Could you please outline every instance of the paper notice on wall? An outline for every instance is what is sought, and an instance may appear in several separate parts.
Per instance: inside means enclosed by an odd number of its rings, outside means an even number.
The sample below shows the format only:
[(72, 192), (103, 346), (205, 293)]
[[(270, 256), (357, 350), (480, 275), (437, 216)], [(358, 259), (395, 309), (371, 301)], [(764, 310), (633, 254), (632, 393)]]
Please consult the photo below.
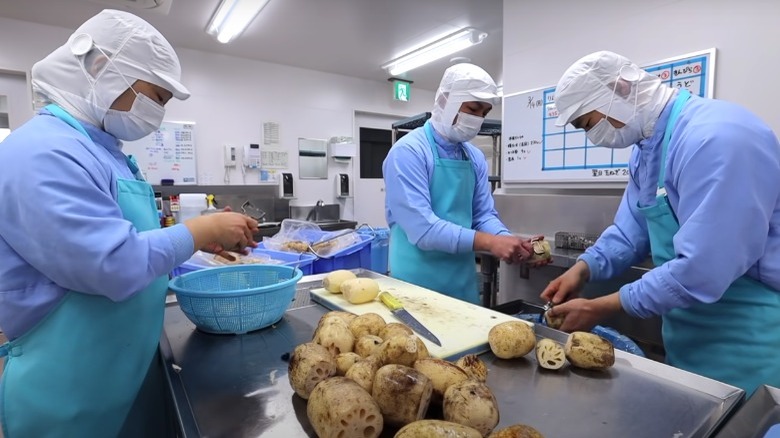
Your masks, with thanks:
[(264, 169), (285, 169), (289, 168), (289, 153), (279, 145), (271, 146), (266, 145), (261, 151), (261, 167)]

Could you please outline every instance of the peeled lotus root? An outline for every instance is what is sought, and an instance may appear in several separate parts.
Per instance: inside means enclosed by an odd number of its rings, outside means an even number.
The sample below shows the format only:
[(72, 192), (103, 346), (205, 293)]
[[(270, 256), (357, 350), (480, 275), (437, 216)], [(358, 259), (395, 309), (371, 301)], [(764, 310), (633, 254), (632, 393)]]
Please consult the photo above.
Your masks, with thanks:
[(541, 339), (536, 346), (536, 356), (539, 366), (546, 369), (555, 370), (562, 368), (566, 361), (563, 347), (550, 339)]

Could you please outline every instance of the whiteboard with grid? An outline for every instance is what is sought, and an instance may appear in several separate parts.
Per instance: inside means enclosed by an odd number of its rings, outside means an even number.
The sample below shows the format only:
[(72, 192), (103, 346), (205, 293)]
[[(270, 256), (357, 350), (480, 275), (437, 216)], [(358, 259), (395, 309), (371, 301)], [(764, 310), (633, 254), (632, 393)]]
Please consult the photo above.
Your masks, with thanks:
[[(584, 131), (573, 128), (570, 124), (563, 127), (554, 126), (558, 115), (555, 107), (554, 87), (545, 87), (507, 95), (503, 99), (501, 170), (502, 181), (507, 183), (564, 182), (593, 182), (604, 181), (619, 182), (629, 180), (628, 163), (633, 147), (622, 149), (612, 149), (596, 146), (589, 142)], [(662, 81), (672, 87), (689, 89), (692, 94), (704, 97), (713, 97), (714, 81), (715, 48), (664, 60), (643, 66), (645, 70), (660, 77)]]

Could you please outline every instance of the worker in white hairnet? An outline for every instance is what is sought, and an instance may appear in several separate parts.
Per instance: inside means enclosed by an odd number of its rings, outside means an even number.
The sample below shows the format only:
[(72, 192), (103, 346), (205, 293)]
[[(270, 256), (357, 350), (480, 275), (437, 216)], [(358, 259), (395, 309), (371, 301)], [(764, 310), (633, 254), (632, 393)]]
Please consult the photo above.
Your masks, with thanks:
[(479, 133), (485, 117), (499, 100), (493, 79), (480, 67), (470, 64), (457, 64), (446, 70), (436, 95), (431, 119), (396, 142), (383, 163), (383, 172), (386, 189), (386, 217), (391, 229), (389, 252), (390, 276), (473, 303), (479, 303), (474, 251), (487, 251), (506, 262), (520, 262), (530, 257), (532, 250), (530, 241), (513, 236), (498, 217), (488, 182), (487, 163), (483, 153), (469, 142)]
[(168, 273), (199, 249), (241, 249), (252, 245), (257, 222), (238, 213), (222, 213), (201, 217), (161, 230), (151, 186), (141, 178), (136, 163), (122, 153), (122, 141), (139, 139), (160, 128), (169, 98), (186, 99), (190, 93), (180, 82), (180, 62), (167, 40), (148, 23), (126, 12), (105, 10), (84, 23), (64, 44), (32, 67), (32, 86), (37, 98), (47, 105), (28, 122), (11, 133), (0, 145), (0, 191), (4, 196), (0, 219), (0, 326), (11, 342), (0, 347), (0, 355), (7, 356), (0, 386), (0, 417), (5, 438), (116, 436), (121, 432), (133, 436), (161, 436), (160, 431), (128, 432), (126, 427), (148, 426), (145, 418), (129, 418), (131, 408), (150, 413), (160, 406), (162, 394), (149, 393), (151, 402), (139, 398), (144, 381), (149, 378), (162, 328)]
[[(636, 144), (630, 160), (630, 179), (613, 223), (580, 258), (576, 264), (547, 287), (541, 297), (554, 302), (553, 315), (564, 316), (563, 331), (586, 330), (603, 319), (620, 312), (642, 318), (660, 315), (663, 320), (663, 338), (668, 364), (743, 388), (750, 394), (761, 384), (780, 385), (780, 190), (780, 143), (770, 128), (755, 115), (736, 104), (693, 96), (688, 90), (669, 87), (621, 55), (609, 52), (596, 52), (577, 61), (564, 74), (556, 87), (555, 98), (559, 113), (558, 126), (569, 124), (584, 131), (593, 144), (610, 148), (624, 148)], [(590, 300), (576, 298), (586, 282), (612, 278), (644, 259), (651, 254), (656, 268), (614, 293)]]

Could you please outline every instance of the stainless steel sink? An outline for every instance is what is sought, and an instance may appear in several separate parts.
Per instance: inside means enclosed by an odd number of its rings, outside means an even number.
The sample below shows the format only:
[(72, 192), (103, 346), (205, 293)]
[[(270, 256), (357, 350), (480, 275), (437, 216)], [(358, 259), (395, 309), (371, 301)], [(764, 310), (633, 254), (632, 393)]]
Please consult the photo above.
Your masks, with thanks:
[[(338, 219), (336, 220), (330, 220), (314, 222), (322, 231), (336, 231), (346, 229), (357, 228), (357, 222), (343, 219)], [(269, 237), (277, 234), (280, 230), (281, 222), (266, 222), (258, 224), (259, 230), (255, 237), (259, 241), (265, 236)]]
[(357, 223), (354, 221), (342, 219), (339, 219), (335, 220), (326, 220), (313, 222), (319, 226), (330, 226), (335, 225), (346, 224)]

